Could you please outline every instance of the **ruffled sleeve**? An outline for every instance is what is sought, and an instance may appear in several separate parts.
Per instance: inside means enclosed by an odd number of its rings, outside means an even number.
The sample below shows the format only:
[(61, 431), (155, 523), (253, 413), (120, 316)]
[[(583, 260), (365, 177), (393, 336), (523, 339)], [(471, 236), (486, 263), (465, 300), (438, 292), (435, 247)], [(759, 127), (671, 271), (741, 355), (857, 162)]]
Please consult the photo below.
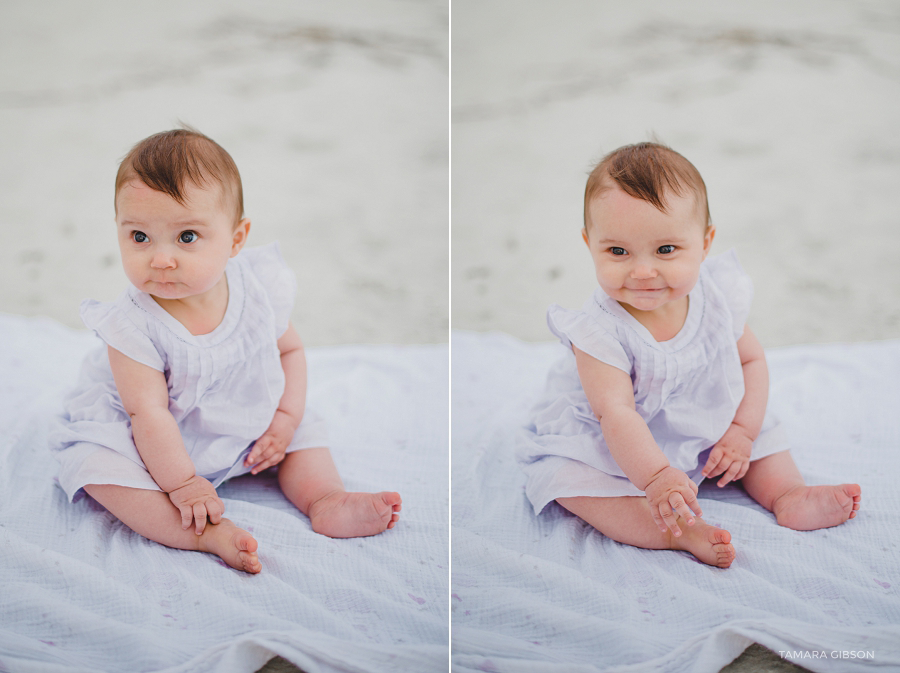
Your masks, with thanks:
[(165, 372), (165, 361), (151, 339), (139, 329), (122, 308), (115, 303), (104, 303), (91, 300), (86, 300), (81, 303), (80, 314), (85, 325), (92, 330), (107, 344), (132, 359), (161, 372)]
[(708, 259), (704, 264), (713, 283), (722, 294), (731, 313), (735, 338), (739, 339), (743, 333), (750, 311), (753, 295), (753, 282), (743, 269), (738, 260), (736, 253), (733, 249), (721, 255)]
[(632, 362), (619, 340), (599, 323), (596, 318), (583, 311), (566, 310), (555, 304), (548, 309), (547, 320), (550, 329), (560, 340), (562, 344), (568, 348), (574, 345), (584, 352), (600, 361), (620, 369), (630, 375), (632, 368)]
[(245, 249), (241, 254), (246, 260), (251, 271), (260, 283), (267, 295), (274, 312), (276, 328), (276, 333), (279, 337), (287, 330), (293, 309), (297, 283), (295, 275), (283, 258), (278, 243), (272, 243), (261, 247)]

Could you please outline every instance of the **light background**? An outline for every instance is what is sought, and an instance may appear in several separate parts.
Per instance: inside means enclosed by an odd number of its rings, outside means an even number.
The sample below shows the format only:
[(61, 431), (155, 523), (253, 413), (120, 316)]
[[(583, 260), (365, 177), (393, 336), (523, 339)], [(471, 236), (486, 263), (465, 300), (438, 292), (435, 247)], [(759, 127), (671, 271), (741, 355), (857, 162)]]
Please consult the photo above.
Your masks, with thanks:
[(592, 165), (611, 149), (655, 136), (692, 160), (707, 182), (711, 213), (718, 230), (712, 255), (734, 247), (757, 288), (750, 324), (765, 347), (804, 343), (883, 339), (900, 336), (900, 132), (900, 6), (887, 0), (841, 1), (773, 0), (733, 3), (698, 0), (677, 3), (564, 0), (524, 5), (513, 0), (454, 0), (452, 15), (452, 327), (503, 331), (529, 341), (551, 340), (544, 314), (551, 302), (578, 309), (596, 285), (591, 262), (580, 236), (584, 182)]
[(448, 7), (444, 0), (335, 0), (331, 2), (235, 1), (124, 3), (113, 0), (2, 2), (0, 15), (0, 312), (48, 316), (79, 328), (78, 303), (85, 298), (112, 300), (126, 287), (113, 226), (113, 183), (119, 160), (141, 138), (186, 122), (218, 141), (234, 158), (243, 177), (246, 213), (253, 223), (249, 246), (278, 240), (300, 283), (293, 319), (307, 346), (347, 343), (431, 343), (448, 341)]

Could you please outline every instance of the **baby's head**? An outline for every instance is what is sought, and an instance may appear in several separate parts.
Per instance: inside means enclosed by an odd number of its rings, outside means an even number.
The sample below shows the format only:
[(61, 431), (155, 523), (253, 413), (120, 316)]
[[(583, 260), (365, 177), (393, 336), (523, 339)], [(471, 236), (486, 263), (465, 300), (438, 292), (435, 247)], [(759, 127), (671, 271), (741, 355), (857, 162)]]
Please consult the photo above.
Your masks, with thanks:
[(679, 197), (692, 196), (700, 218), (707, 228), (711, 225), (706, 188), (700, 173), (686, 158), (666, 146), (650, 141), (618, 148), (605, 156), (591, 171), (585, 188), (584, 207), (584, 225), (586, 230), (590, 229), (591, 221), (590, 204), (610, 189), (619, 188), (632, 197), (649, 203), (662, 212), (666, 213), (669, 196)]
[(589, 176), (585, 192), (583, 237), (591, 253), (600, 285), (612, 298), (639, 311), (650, 311), (686, 296), (697, 282), (701, 264), (708, 252), (716, 230), (710, 220), (705, 184), (696, 168), (680, 154), (658, 143), (641, 143), (618, 148), (602, 159)]
[(239, 252), (247, 238), (250, 222), (244, 218), (241, 181), (236, 165), (227, 152), (212, 140), (194, 130), (179, 129), (156, 134), (139, 142), (121, 162), (115, 182), (115, 208), (119, 243), (125, 272), (132, 284), (160, 300), (179, 300), (202, 295), (213, 289), (221, 290), (227, 261)]
[(150, 188), (168, 195), (182, 206), (188, 204), (187, 192), (191, 186), (202, 189), (218, 190), (222, 208), (232, 213), (235, 227), (243, 217), (243, 198), (241, 178), (235, 162), (223, 148), (211, 139), (192, 129), (184, 128), (154, 134), (136, 144), (120, 163), (115, 183), (115, 206), (118, 213), (118, 199), (121, 189), (129, 183), (136, 180)]

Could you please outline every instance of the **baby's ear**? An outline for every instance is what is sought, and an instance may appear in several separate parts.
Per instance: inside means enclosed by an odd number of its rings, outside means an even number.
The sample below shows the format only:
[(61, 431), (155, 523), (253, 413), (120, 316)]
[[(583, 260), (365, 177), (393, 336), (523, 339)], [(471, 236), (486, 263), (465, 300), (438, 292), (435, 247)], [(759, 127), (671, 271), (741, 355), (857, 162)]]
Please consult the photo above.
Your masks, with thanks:
[(704, 242), (703, 246), (704, 252), (704, 260), (709, 253), (714, 237), (715, 237), (716, 229), (714, 225), (710, 224), (708, 227), (704, 237)]
[(231, 257), (236, 256), (244, 246), (248, 237), (251, 225), (251, 221), (245, 218), (240, 221), (233, 231), (233, 237)]
[(582, 236), (584, 241), (586, 245), (590, 248), (590, 246), (587, 229), (586, 228), (586, 227), (582, 229)]

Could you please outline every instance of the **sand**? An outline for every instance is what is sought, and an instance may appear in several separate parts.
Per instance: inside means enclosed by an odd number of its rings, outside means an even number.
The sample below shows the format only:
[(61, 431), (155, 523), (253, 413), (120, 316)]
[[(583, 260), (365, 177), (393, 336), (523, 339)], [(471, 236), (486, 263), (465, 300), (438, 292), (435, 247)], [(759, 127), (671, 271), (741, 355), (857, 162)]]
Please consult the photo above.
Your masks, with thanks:
[(348, 343), (445, 343), (448, 339), (448, 10), (446, 1), (344, 0), (322, 3), (213, 1), (133, 3), (93, 0), (75, 3), (51, 0), (38, 3), (4, 2), (0, 8), (0, 268), (0, 312), (48, 316), (79, 328), (78, 303), (85, 297), (111, 301), (125, 288), (114, 231), (113, 186), (118, 162), (135, 142), (153, 133), (188, 123), (215, 139), (231, 153), (242, 172), (247, 216), (252, 219), (251, 246), (278, 240), (300, 281), (293, 322), (308, 346)]
[(717, 234), (712, 255), (734, 248), (757, 287), (750, 325), (765, 346), (900, 337), (900, 272), (895, 255), (900, 246), (900, 136), (897, 131), (900, 96), (900, 8), (886, 0), (855, 3), (788, 1), (662, 3), (644, 0), (623, 3), (565, 0), (524, 10), (513, 0), (453, 3), (452, 150), (452, 318), (454, 328), (503, 331), (533, 342), (549, 339), (543, 314), (551, 302), (577, 309), (592, 291), (593, 269), (581, 238), (583, 181), (594, 162), (616, 147), (657, 137), (688, 157), (704, 175)]

